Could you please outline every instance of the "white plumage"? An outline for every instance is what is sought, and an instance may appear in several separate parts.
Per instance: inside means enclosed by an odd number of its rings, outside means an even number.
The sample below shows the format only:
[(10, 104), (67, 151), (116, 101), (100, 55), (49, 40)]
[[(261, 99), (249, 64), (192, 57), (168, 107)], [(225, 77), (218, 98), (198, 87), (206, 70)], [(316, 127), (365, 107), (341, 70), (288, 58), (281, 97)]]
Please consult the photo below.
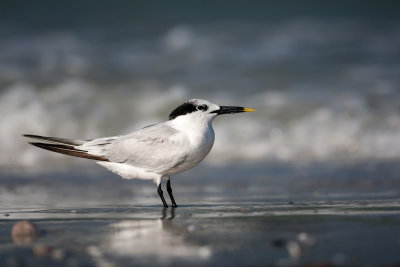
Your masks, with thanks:
[(170, 114), (170, 120), (165, 122), (149, 126), (127, 135), (101, 138), (87, 141), (32, 135), (24, 135), (28, 137), (47, 141), (43, 143), (30, 143), (34, 145), (52, 151), (69, 155), (97, 160), (97, 163), (126, 179), (145, 179), (152, 180), (158, 185), (158, 192), (165, 206), (167, 206), (161, 188), (161, 179), (167, 179), (167, 187), (173, 206), (176, 206), (170, 184), (170, 176), (187, 170), (195, 166), (207, 156), (213, 145), (215, 137), (212, 122), (217, 115), (231, 113), (255, 111), (249, 108), (226, 106), (219, 106), (206, 100), (194, 99), (181, 105)]

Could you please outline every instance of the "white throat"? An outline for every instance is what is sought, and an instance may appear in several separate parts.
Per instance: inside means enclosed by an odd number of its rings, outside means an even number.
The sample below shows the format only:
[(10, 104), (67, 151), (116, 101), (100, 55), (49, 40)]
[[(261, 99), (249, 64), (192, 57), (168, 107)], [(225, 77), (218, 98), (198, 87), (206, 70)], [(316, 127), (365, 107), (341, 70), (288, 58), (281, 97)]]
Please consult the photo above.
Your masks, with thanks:
[(178, 130), (182, 131), (182, 132), (186, 133), (188, 138), (193, 145), (196, 145), (200, 143), (204, 143), (206, 141), (210, 142), (210, 141), (214, 142), (214, 131), (212, 127), (212, 121), (214, 117), (206, 114), (203, 114), (199, 112), (188, 114), (183, 116), (179, 116), (173, 120), (169, 121), (171, 126)]

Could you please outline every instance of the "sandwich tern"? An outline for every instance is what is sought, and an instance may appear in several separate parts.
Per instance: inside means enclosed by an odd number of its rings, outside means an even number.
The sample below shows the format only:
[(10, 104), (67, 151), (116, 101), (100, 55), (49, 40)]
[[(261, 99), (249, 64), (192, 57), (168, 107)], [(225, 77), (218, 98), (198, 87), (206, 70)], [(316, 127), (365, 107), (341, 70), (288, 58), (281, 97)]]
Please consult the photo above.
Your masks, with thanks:
[(127, 135), (99, 138), (91, 140), (80, 140), (25, 134), (24, 137), (40, 140), (40, 142), (29, 142), (31, 145), (51, 151), (72, 156), (95, 160), (102, 166), (126, 179), (137, 179), (153, 180), (157, 186), (157, 192), (162, 201), (164, 207), (168, 207), (161, 186), (162, 179), (167, 180), (167, 190), (173, 207), (177, 207), (171, 188), (170, 176), (185, 171), (195, 166), (205, 158), (212, 148), (215, 137), (212, 122), (217, 115), (255, 111), (251, 108), (232, 106), (219, 106), (206, 100), (192, 99), (180, 105), (170, 113), (169, 120), (162, 123), (151, 125)]

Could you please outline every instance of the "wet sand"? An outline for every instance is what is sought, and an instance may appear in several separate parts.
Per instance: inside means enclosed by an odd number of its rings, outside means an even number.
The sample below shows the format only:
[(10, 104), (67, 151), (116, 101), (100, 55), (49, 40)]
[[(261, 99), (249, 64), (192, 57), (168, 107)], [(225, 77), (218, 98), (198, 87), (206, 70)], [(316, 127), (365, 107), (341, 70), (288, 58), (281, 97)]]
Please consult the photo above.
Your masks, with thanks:
[[(315, 266), (376, 266), (400, 264), (400, 198), (397, 187), (399, 182), (393, 165), (380, 165), (364, 173), (358, 166), (339, 169), (319, 172), (314, 167), (299, 174), (286, 166), (264, 167), (252, 166), (251, 176), (244, 176), (250, 170), (230, 168), (199, 168), (192, 171), (190, 180), (183, 174), (172, 181), (179, 207), (165, 209), (161, 207), (153, 185), (146, 182), (136, 181), (124, 181), (105, 172), (103, 177), (86, 175), (52, 174), (31, 178), (3, 177), (0, 197), (2, 204), (0, 215), (0, 266), (224, 266)], [(38, 227), (38, 236), (22, 239), (11, 235), (13, 224), (26, 219)], [(321, 172), (331, 173), (333, 178), (322, 177)], [(358, 171), (347, 179), (344, 173), (352, 173), (351, 169)], [(383, 172), (388, 167), (393, 172)]]
[[(74, 209), (28, 209), (11, 210), (1, 214), (0, 229), (1, 249), (0, 265), (5, 266), (33, 265), (50, 266), (56, 264), (64, 266), (127, 266), (173, 266), (177, 265), (216, 266), (306, 265), (313, 263), (322, 263), (340, 265), (379, 265), (400, 263), (400, 200), (373, 201), (364, 201), (269, 203), (264, 202), (240, 204), (215, 203), (204, 205), (183, 205), (175, 209), (171, 208), (165, 209), (155, 206), (141, 206), (133, 207), (121, 206)], [(31, 220), (40, 230), (40, 236), (32, 243), (26, 243), (10, 236), (12, 224), (20, 220)]]

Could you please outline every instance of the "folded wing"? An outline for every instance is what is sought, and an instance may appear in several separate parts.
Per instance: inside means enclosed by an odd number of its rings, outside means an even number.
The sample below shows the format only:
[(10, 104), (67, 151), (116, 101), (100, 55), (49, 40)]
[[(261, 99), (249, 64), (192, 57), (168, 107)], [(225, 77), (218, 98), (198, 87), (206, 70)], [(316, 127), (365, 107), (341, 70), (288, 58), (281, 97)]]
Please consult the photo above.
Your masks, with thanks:
[(186, 150), (189, 148), (189, 142), (186, 136), (181, 132), (164, 124), (159, 124), (144, 128), (138, 131), (128, 135), (122, 136), (108, 142), (103, 142), (96, 140), (86, 143), (76, 148), (88, 151), (88, 153), (103, 156), (112, 162), (123, 163), (157, 173), (165, 173), (165, 171), (175, 167), (184, 161), (187, 154)]

